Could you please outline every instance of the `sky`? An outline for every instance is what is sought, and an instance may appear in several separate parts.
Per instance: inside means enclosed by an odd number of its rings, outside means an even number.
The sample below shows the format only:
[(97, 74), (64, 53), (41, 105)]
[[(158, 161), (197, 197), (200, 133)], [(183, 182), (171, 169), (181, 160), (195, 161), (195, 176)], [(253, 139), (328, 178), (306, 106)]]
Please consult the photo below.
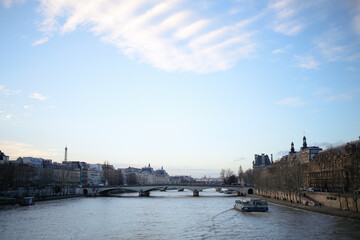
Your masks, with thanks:
[(13, 159), (27, 156), (47, 158), (60, 163), (64, 158), (64, 147), (68, 146), (68, 160), (101, 163), (107, 161), (117, 167), (142, 167), (148, 164), (157, 169), (162, 166), (171, 175), (218, 176), (221, 169), (231, 169), (236, 173), (240, 165), (245, 169), (251, 168), (254, 154), (272, 154), (275, 160), (286, 154), (294, 141), (296, 151), (301, 147), (303, 135), (307, 137), (308, 144), (325, 148), (360, 139), (360, 1), (352, 0), (337, 1), (333, 0), (299, 1), (289, 0), (260, 1), (250, 0), (175, 0), (167, 1), (145, 0), (122, 1), (108, 0), (42, 0), (36, 1), (14, 0), (0, 0), (0, 150)]

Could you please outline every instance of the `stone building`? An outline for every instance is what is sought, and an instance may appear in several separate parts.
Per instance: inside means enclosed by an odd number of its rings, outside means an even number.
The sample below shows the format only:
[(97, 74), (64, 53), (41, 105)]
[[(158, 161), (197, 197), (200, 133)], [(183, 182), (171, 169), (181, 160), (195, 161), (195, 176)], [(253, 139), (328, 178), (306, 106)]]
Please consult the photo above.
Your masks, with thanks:
[(307, 146), (306, 138), (304, 135), (303, 140), (303, 144), (299, 151), (297, 153), (295, 150), (293, 141), (291, 144), (291, 148), (289, 153), (287, 156), (283, 156), (289, 160), (291, 159), (295, 159), (299, 161), (303, 164), (311, 162), (314, 157), (318, 153), (323, 150), (317, 146)]
[(155, 173), (154, 184), (168, 184), (170, 181), (168, 173), (163, 169), (163, 167), (161, 167), (161, 169), (156, 170)]
[(316, 189), (327, 191), (344, 193), (353, 192), (360, 189), (360, 139), (352, 142), (335, 147), (327, 149), (319, 153), (314, 157), (312, 162), (308, 165), (307, 174), (307, 185)]
[(96, 186), (103, 183), (101, 181), (102, 179), (102, 169), (103, 165), (101, 164), (90, 164), (90, 177), (88, 177), (88, 182), (90, 185), (94, 185)]
[(91, 172), (90, 169), (90, 164), (86, 163), (87, 162), (73, 161), (63, 161), (63, 164), (67, 164), (79, 169), (80, 170), (80, 174), (79, 183), (77, 184), (84, 186), (89, 185)]
[(255, 154), (253, 164), (253, 169), (256, 169), (261, 170), (265, 168), (273, 163), (272, 154), (271, 155), (271, 159), (270, 161), (269, 156), (262, 153), (261, 155)]

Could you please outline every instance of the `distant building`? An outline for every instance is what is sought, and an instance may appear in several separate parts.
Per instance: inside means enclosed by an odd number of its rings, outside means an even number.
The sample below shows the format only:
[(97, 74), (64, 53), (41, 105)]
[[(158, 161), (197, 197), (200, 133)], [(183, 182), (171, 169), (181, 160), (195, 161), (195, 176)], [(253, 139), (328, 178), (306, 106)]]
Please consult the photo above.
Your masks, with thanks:
[(150, 162), (149, 165), (142, 168), (140, 172), (140, 173), (145, 174), (153, 174), (155, 173), (154, 169), (150, 166)]
[(311, 162), (314, 157), (318, 153), (323, 150), (317, 146), (312, 146), (308, 147), (307, 145), (306, 138), (304, 135), (303, 140), (303, 146), (301, 147), (299, 152), (296, 152), (294, 147), (294, 143), (292, 141), (291, 145), (291, 149), (288, 155), (283, 157), (284, 158), (289, 159), (287, 160), (292, 159), (300, 161), (300, 163), (307, 163)]
[(190, 176), (170, 176), (169, 179), (170, 183), (173, 184), (190, 183), (196, 181)]
[(305, 186), (312, 187), (316, 189), (322, 189), (333, 192), (342, 192), (340, 193), (348, 192), (353, 193), (360, 188), (360, 136), (358, 140), (352, 141), (345, 144), (334, 147), (332, 147), (320, 152), (315, 156), (313, 158), (311, 162), (307, 164), (307, 168)]
[(159, 169), (155, 171), (155, 175), (154, 184), (168, 184), (170, 181), (168, 173), (163, 169), (163, 167), (160, 168), (162, 169)]
[(0, 164), (5, 164), (9, 162), (9, 156), (6, 156), (1, 150), (0, 153)]
[(45, 162), (45, 164), (50, 162), (51, 164), (52, 160), (40, 158), (28, 157), (20, 157), (15, 161), (22, 164), (24, 164), (29, 165), (37, 167), (43, 167)]
[(206, 174), (204, 177), (196, 179), (195, 180), (194, 178), (195, 182), (199, 183), (208, 184), (219, 184), (219, 185), (223, 183), (224, 182), (222, 178), (216, 178), (206, 177)]
[(127, 184), (167, 184), (170, 182), (170, 178), (167, 172), (161, 167), (162, 168), (155, 171), (149, 163), (148, 165), (140, 169), (131, 167), (123, 169), (124, 175), (124, 183)]
[(102, 164), (90, 164), (90, 177), (88, 182), (92, 185), (97, 185), (101, 184), (102, 170)]
[(85, 186), (90, 184), (90, 177), (91, 173), (90, 168), (90, 164), (85, 163), (87, 162), (73, 161), (63, 161), (63, 164), (71, 165), (72, 166), (79, 169), (80, 171), (79, 185), (81, 185)]
[[(255, 154), (253, 164), (253, 169), (263, 169), (268, 166), (272, 164), (273, 160), (270, 161), (269, 156), (262, 153), (261, 155)], [(272, 159), (272, 154), (271, 157)]]

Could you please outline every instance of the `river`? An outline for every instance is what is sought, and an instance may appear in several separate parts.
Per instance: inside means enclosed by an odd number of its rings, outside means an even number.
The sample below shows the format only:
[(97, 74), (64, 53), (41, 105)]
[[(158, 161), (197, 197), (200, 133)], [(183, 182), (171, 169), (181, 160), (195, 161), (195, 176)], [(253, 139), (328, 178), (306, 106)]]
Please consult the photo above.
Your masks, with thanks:
[(182, 192), (173, 191), (161, 192), (151, 192), (151, 197), (139, 197), (135, 194), (122, 194), (117, 197), (76, 198), (38, 202), (34, 205), (26, 207), (12, 206), (0, 206), (0, 239), (360, 239), (360, 221), (356, 220), (306, 211), (269, 203), (269, 213), (243, 213), (233, 209), (234, 201), (240, 197), (218, 193), (213, 190), (208, 190), (200, 193), (200, 197), (193, 197), (191, 192), (186, 190)]

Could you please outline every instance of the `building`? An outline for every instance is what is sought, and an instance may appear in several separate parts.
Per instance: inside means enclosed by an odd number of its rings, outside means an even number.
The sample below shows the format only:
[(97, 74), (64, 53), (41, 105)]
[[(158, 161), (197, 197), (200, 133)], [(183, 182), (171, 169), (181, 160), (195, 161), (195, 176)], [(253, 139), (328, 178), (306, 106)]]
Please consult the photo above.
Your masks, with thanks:
[(321, 190), (344, 193), (353, 192), (360, 189), (360, 137), (359, 140), (354, 141), (335, 147), (329, 148), (316, 154), (308, 165), (307, 170), (306, 185)]
[(80, 171), (79, 185), (83, 185), (84, 186), (88, 185), (90, 181), (89, 178), (91, 174), (90, 168), (90, 164), (85, 163), (87, 162), (73, 161), (63, 161), (63, 164), (69, 165), (79, 169)]
[(136, 168), (128, 166), (130, 167), (123, 169), (123, 171), (121, 171), (125, 174), (123, 174), (124, 180), (123, 179), (124, 184), (133, 185), (131, 184), (135, 184), (139, 181), (137, 180), (139, 173), (140, 175), (141, 170), (140, 168)]
[(28, 157), (20, 157), (15, 161), (22, 164), (30, 165), (36, 167), (43, 167), (45, 162), (45, 164), (50, 162), (51, 164), (52, 160), (40, 158)]
[(253, 164), (253, 169), (260, 169), (260, 170), (265, 168), (273, 163), (272, 154), (271, 155), (271, 162), (268, 156), (263, 153), (261, 155), (255, 154)]
[(102, 183), (101, 181), (102, 175), (102, 164), (90, 164), (90, 178), (88, 178), (89, 181), (87, 182), (91, 185), (95, 185), (96, 186)]
[(169, 177), (169, 180), (171, 184), (179, 184), (190, 183), (196, 181), (190, 176), (173, 176)]
[(5, 164), (9, 162), (9, 156), (6, 156), (1, 150), (0, 153), (0, 164)]
[(297, 159), (301, 163), (303, 164), (311, 162), (314, 157), (318, 153), (323, 150), (317, 146), (307, 146), (306, 138), (304, 135), (303, 140), (303, 144), (299, 151), (300, 152), (296, 152), (294, 147), (294, 143), (292, 141), (291, 145), (291, 149), (289, 153), (286, 157), (289, 159)]
[(168, 174), (163, 168), (164, 167), (160, 167), (162, 168), (155, 171), (155, 175), (154, 184), (166, 184), (170, 183), (169, 175)]
[(166, 184), (170, 183), (170, 178), (168, 174), (164, 169), (163, 166), (162, 168), (155, 171), (151, 166), (150, 164), (147, 165), (140, 169), (138, 168), (129, 167), (125, 169), (122, 170), (122, 171), (124, 178), (124, 183), (129, 185), (136, 184), (148, 184), (146, 185), (155, 184)]

